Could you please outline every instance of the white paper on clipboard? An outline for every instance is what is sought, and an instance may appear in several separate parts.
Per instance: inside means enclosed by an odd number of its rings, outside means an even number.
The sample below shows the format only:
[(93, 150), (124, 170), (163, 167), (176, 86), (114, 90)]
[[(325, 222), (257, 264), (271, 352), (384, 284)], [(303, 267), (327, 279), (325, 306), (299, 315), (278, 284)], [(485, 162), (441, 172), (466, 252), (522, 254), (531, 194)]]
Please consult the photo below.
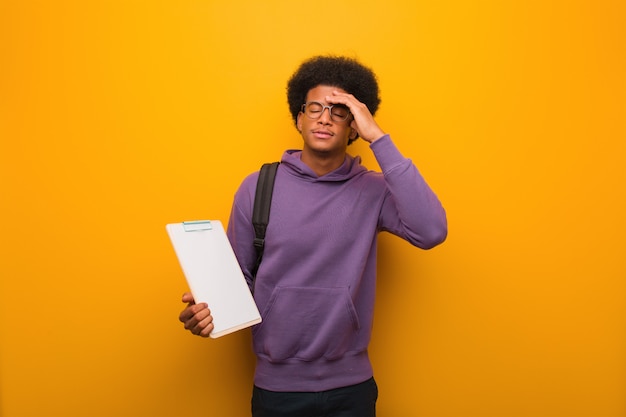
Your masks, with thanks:
[(226, 234), (222, 224), (219, 220), (202, 220), (188, 222), (167, 224), (166, 229), (192, 294), (197, 303), (206, 302), (212, 313), (214, 328), (209, 337), (216, 338), (237, 331), (261, 322), (261, 317)]

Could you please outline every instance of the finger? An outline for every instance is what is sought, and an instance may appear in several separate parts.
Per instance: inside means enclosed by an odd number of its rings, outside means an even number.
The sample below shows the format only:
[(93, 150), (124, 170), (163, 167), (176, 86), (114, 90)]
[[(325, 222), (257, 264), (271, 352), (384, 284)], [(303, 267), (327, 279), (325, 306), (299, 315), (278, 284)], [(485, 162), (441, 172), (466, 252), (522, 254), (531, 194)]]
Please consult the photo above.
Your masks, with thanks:
[(355, 98), (353, 94), (345, 92), (342, 92), (337, 90), (333, 90), (331, 94), (331, 97), (338, 97)]
[(334, 90), (332, 94), (325, 97), (326, 101), (332, 104), (343, 104), (348, 105), (352, 103), (350, 102), (356, 103), (360, 103), (353, 95), (348, 93), (344, 93)]
[(179, 316), (179, 320), (184, 323), (191, 319), (197, 314), (206, 310), (210, 315), (210, 310), (208, 309), (208, 305), (205, 303), (198, 304), (190, 304), (181, 312)]
[[(213, 320), (212, 316), (209, 316), (206, 320), (201, 323), (199, 323), (199, 327), (202, 328), (198, 334), (199, 336), (204, 337), (209, 337), (214, 328)], [(210, 319), (210, 321), (206, 321)]]
[(182, 297), (182, 302), (191, 304), (195, 303), (193, 296), (190, 292), (185, 292)]
[(326, 101), (332, 104), (342, 104), (348, 107), (353, 115), (353, 116), (357, 117), (360, 115), (370, 118), (372, 117), (370, 112), (366, 105), (358, 100), (353, 95), (345, 93), (341, 93), (337, 92), (337, 95), (326, 96)]
[(194, 334), (197, 334), (203, 329), (198, 327), (199, 323), (207, 316), (202, 317), (198, 317), (194, 315), (186, 321), (184, 323), (184, 327), (185, 329), (190, 331)]
[(200, 315), (195, 315), (189, 316), (185, 319), (181, 319), (184, 325), (184, 328), (193, 332), (194, 328), (198, 325), (198, 323), (208, 316), (209, 315), (203, 314), (198, 314)]
[(210, 314), (205, 316), (204, 315), (200, 316), (196, 315), (190, 322), (188, 330), (190, 330), (193, 334), (203, 336), (208, 336), (214, 327), (213, 322), (213, 318)]

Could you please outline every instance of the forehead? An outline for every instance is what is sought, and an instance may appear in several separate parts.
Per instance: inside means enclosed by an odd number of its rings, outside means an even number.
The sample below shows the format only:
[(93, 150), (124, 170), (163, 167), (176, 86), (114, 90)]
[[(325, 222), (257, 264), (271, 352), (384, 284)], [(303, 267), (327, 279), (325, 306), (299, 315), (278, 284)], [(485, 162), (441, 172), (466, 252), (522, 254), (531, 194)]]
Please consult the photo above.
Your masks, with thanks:
[(331, 95), (333, 91), (337, 91), (343, 93), (347, 92), (341, 88), (333, 86), (327, 85), (319, 85), (309, 90), (307, 94), (306, 101), (317, 101), (322, 103), (326, 103), (325, 97)]

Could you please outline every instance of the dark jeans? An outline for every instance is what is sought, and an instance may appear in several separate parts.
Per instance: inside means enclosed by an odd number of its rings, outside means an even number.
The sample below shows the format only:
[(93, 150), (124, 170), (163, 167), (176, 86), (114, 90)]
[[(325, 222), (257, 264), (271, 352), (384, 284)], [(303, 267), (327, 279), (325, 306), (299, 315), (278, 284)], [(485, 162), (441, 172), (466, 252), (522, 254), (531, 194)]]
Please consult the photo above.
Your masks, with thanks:
[(360, 384), (319, 392), (277, 392), (265, 390), (254, 386), (252, 398), (252, 417), (376, 417), (376, 403), (378, 395), (378, 390), (376, 381), (372, 378)]

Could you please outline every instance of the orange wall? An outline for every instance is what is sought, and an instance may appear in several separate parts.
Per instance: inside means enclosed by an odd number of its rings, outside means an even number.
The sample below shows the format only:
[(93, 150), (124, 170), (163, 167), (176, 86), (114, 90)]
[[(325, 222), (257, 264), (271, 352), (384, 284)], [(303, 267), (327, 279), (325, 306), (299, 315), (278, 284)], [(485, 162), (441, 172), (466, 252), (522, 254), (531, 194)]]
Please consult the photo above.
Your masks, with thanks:
[[(372, 355), (381, 392), (380, 416), (501, 417), (616, 417), (626, 415), (626, 215), (626, 6), (620, 1), (403, 1), (348, 0), (331, 3), (280, 1), (0, 1), (0, 312), (0, 414), (6, 417), (247, 416), (253, 365), (247, 331), (216, 340), (198, 339), (184, 332), (177, 320), (185, 284), (164, 229), (165, 223), (198, 218), (228, 218), (232, 196), (241, 179), (265, 161), (277, 160), (284, 149), (301, 146), (285, 107), (285, 81), (298, 64), (312, 54), (332, 52), (356, 56), (379, 73), (383, 100), (378, 119), (405, 154), (413, 159), (440, 196), (449, 214), (449, 240), (442, 246), (425, 253), (387, 235), (381, 238), (380, 279)], [(379, 169), (362, 141), (350, 147), (373, 169)]]

